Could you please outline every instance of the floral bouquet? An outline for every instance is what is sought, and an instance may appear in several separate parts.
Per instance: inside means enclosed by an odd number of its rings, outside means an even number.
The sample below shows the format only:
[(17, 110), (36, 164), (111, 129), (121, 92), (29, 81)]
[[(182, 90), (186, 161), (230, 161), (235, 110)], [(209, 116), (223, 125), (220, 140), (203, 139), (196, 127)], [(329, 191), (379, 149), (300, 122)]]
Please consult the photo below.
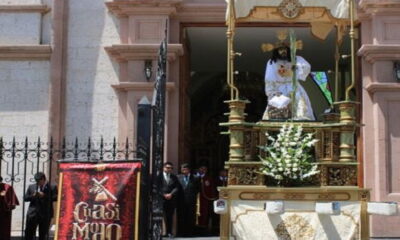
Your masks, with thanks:
[(313, 138), (313, 133), (303, 134), (303, 130), (301, 126), (297, 126), (292, 124), (284, 124), (280, 130), (279, 134), (275, 137), (271, 136), (266, 133), (268, 140), (265, 146), (260, 147), (267, 153), (267, 157), (260, 157), (260, 158), (264, 166), (260, 169), (262, 174), (269, 176), (276, 180), (279, 185), (292, 182), (302, 182), (319, 172), (316, 164), (312, 162), (313, 158), (310, 152), (312, 148), (318, 140)]

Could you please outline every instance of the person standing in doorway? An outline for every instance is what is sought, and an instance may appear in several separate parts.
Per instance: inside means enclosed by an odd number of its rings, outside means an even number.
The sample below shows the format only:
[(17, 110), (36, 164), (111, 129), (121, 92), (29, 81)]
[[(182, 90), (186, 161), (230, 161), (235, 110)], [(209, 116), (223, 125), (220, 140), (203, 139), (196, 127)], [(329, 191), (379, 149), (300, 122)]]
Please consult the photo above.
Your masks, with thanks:
[(28, 188), (24, 198), (24, 202), (30, 202), (29, 207), (27, 212), (27, 216), (25, 234), (25, 240), (31, 240), (35, 239), (36, 230), (39, 226), (39, 240), (43, 240), (47, 239), (50, 223), (54, 213), (53, 202), (57, 200), (57, 187), (53, 185), (46, 181), (46, 177), (43, 172), (39, 172), (34, 175), (34, 178), (37, 184), (31, 184)]
[(177, 176), (182, 188), (182, 190), (179, 198), (178, 211), (178, 232), (179, 236), (184, 237), (190, 237), (194, 234), (196, 215), (196, 204), (199, 191), (199, 179), (191, 173), (190, 165), (186, 163), (181, 165), (181, 174)]
[(207, 236), (210, 232), (210, 227), (209, 225), (213, 209), (212, 208), (212, 204), (214, 200), (216, 200), (215, 186), (213, 178), (208, 174), (208, 167), (204, 164), (199, 167), (198, 171), (198, 175), (200, 179), (200, 216), (198, 216), (197, 224), (203, 234), (204, 232)]
[(172, 231), (173, 219), (174, 212), (176, 207), (177, 199), (180, 187), (179, 182), (176, 176), (172, 173), (173, 167), (173, 163), (169, 162), (164, 163), (163, 172), (162, 190), (163, 198), (163, 202), (164, 220), (166, 228), (166, 233), (167, 237), (173, 237)]
[(6, 240), (10, 240), (11, 238), (11, 227), (12, 211), (18, 204), (19, 206), (19, 202), (13, 189), (13, 187), (8, 184), (2, 183), (3, 179), (0, 175), (0, 239)]

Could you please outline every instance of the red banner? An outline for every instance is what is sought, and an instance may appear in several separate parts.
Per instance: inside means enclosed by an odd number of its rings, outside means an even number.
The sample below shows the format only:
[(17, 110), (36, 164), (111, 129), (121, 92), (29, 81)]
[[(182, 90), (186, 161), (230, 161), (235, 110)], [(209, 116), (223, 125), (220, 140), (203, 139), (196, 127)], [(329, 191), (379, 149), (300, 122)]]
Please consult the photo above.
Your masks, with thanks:
[(138, 205), (139, 201), (140, 167), (140, 163), (129, 162), (117, 163), (104, 163), (100, 164), (88, 163), (60, 163), (60, 179), (59, 186), (57, 218), (56, 220), (57, 226), (55, 240), (120, 240), (137, 239)]

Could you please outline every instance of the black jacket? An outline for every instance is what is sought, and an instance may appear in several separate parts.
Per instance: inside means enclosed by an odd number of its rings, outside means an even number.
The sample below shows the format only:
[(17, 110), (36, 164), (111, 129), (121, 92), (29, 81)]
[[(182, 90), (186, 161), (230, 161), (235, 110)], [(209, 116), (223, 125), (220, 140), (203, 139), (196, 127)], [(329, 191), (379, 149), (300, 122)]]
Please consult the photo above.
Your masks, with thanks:
[(42, 191), (45, 195), (41, 198), (37, 195), (33, 196), (38, 190), (37, 184), (31, 184), (28, 188), (24, 198), (24, 202), (30, 202), (27, 214), (27, 217), (30, 218), (36, 217), (45, 218), (47, 217), (52, 218), (54, 213), (53, 204), (54, 201), (57, 201), (57, 186), (46, 183), (43, 187)]
[(166, 181), (163, 174), (161, 175), (162, 177), (162, 194), (167, 194), (171, 193), (173, 196), (171, 200), (174, 201), (176, 201), (177, 197), (179, 192), (180, 186), (177, 176), (171, 173), (170, 175), (170, 179), (168, 183)]
[(200, 189), (200, 183), (199, 178), (195, 176), (192, 174), (190, 174), (188, 183), (186, 185), (185, 182), (184, 177), (186, 177), (182, 174), (180, 174), (179, 176), (178, 174), (178, 179), (182, 187), (182, 189), (181, 200), (182, 200), (187, 203), (194, 203), (196, 202), (197, 194), (199, 193)]

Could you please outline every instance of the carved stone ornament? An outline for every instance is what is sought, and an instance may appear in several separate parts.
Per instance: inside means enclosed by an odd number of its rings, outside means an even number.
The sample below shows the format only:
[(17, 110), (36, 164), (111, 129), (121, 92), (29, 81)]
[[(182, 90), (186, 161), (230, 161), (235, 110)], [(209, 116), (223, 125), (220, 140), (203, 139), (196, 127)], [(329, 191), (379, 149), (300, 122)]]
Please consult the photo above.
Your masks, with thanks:
[(284, 17), (292, 19), (297, 17), (300, 14), (302, 6), (298, 1), (299, 0), (283, 0), (279, 6), (278, 7), (279, 10)]
[(286, 218), (280, 223), (277, 226), (275, 230), (280, 240), (306, 240), (313, 239), (314, 237), (315, 231), (311, 225), (302, 217), (298, 215), (294, 214)]

